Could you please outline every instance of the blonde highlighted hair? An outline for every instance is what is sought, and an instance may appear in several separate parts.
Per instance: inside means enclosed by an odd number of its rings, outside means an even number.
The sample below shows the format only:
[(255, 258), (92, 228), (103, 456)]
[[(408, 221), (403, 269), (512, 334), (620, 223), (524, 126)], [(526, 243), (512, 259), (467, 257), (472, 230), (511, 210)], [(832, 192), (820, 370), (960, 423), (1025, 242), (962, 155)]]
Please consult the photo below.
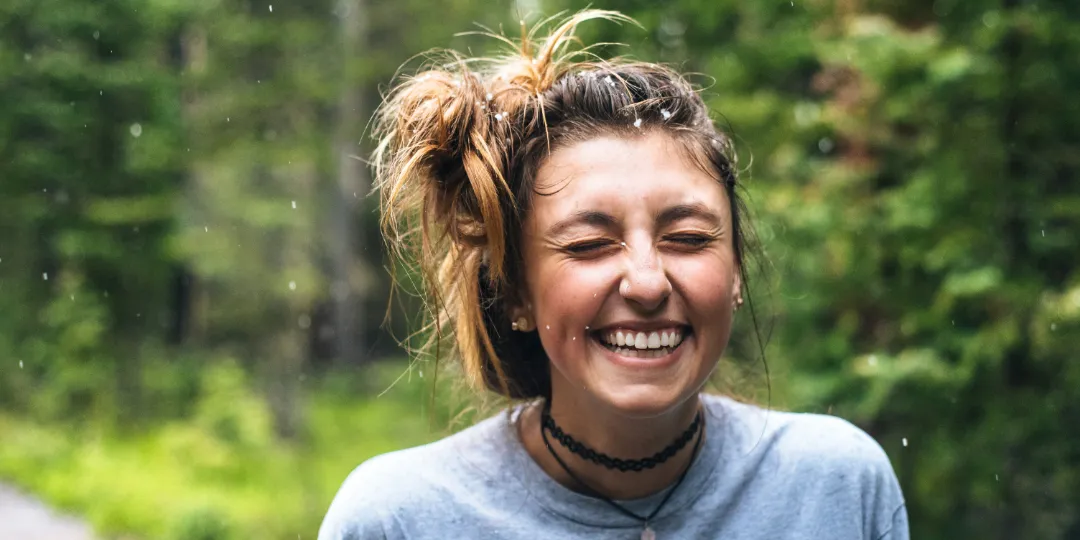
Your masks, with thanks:
[[(715, 127), (700, 96), (682, 75), (665, 66), (622, 59), (602, 60), (585, 47), (574, 49), (574, 32), (580, 23), (593, 19), (634, 22), (618, 12), (586, 10), (555, 24), (551, 18), (527, 33), (523, 22), (520, 42), (490, 33), (511, 49), (502, 57), (473, 59), (443, 51), (440, 62), (400, 80), (386, 96), (375, 117), (374, 134), (379, 141), (374, 155), (375, 189), (380, 192), (381, 228), (391, 255), (421, 276), (428, 323), (420, 333), (427, 336), (423, 349), (439, 358), (444, 350), (458, 359), (469, 382), (512, 399), (550, 396), (550, 374), (547, 358), (535, 333), (512, 332), (508, 311), (522, 302), (521, 227), (536, 191), (535, 175), (546, 156), (562, 146), (604, 135), (634, 137), (651, 130), (662, 130), (674, 138), (691, 158), (726, 187), (731, 204), (736, 256), (741, 270), (746, 241), (741, 200), (736, 192), (735, 158), (730, 139)], [(537, 28), (555, 27), (547, 37), (537, 38)]]

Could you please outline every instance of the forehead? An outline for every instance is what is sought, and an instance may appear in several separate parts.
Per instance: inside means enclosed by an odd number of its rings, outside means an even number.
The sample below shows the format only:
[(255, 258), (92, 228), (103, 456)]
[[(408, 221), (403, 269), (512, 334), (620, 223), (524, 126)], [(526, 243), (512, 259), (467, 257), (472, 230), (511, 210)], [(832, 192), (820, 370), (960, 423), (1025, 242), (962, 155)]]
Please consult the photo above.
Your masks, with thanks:
[(726, 215), (727, 199), (723, 185), (693, 162), (679, 142), (664, 133), (654, 132), (639, 137), (627, 138), (604, 136), (559, 148), (547, 158), (538, 171), (535, 190), (541, 195), (533, 196), (529, 219), (540, 229), (572, 213), (583, 210), (598, 210), (622, 217), (636, 213), (656, 213), (671, 205), (696, 203), (710, 208), (719, 215)]

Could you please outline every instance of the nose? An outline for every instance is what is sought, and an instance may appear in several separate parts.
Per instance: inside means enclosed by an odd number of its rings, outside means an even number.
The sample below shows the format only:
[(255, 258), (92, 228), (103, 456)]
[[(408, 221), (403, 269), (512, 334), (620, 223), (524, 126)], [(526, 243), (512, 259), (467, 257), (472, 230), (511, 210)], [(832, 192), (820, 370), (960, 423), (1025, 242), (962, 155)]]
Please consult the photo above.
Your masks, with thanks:
[(648, 242), (640, 244), (639, 248), (634, 249), (627, 247), (627, 269), (620, 287), (620, 293), (628, 301), (646, 311), (653, 311), (662, 306), (672, 291), (672, 285), (664, 269), (662, 259), (652, 243)]

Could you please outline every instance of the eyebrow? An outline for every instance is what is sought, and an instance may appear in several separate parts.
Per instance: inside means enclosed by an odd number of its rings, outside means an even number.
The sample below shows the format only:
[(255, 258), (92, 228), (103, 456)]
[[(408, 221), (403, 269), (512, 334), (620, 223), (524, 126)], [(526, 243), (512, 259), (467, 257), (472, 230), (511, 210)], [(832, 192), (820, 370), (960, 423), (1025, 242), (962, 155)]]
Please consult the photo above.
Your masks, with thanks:
[[(720, 216), (701, 203), (690, 203), (677, 205), (666, 208), (659, 213), (656, 218), (658, 225), (662, 227), (686, 218), (700, 218), (717, 227), (722, 223)], [(556, 237), (563, 234), (574, 226), (583, 225), (605, 228), (614, 228), (617, 224), (617, 220), (609, 214), (594, 210), (581, 210), (551, 226), (546, 233), (550, 237)]]
[(616, 226), (616, 219), (609, 214), (603, 212), (592, 210), (582, 210), (575, 213), (551, 226), (548, 230), (547, 235), (551, 237), (559, 236), (575, 226), (582, 225), (594, 226), (604, 228), (610, 228)]
[(696, 203), (680, 204), (666, 208), (659, 213), (656, 218), (658, 223), (661, 227), (686, 218), (697, 218), (702, 219), (717, 227), (721, 225), (722, 221), (719, 215), (710, 209), (705, 204), (694, 202)]

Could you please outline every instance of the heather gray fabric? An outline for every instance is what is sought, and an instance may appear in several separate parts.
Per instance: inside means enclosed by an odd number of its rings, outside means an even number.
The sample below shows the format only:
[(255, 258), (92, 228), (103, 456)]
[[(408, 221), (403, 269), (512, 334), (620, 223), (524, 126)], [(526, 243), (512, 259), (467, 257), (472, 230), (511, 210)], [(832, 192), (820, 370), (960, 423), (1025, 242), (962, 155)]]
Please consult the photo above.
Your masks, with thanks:
[[(705, 396), (708, 433), (686, 479), (651, 525), (658, 539), (834, 539), (907, 540), (909, 535), (903, 497), (887, 456), (871, 437), (845, 420), (829, 416), (768, 411), (720, 397)], [(526, 453), (511, 422), (521, 410), (515, 409), (495, 416), (450, 437), (428, 445), (382, 455), (363, 463), (348, 476), (330, 507), (319, 533), (319, 540), (488, 538), (509, 539), (640, 539), (643, 526), (600, 501), (574, 492), (553, 481)], [(625, 503), (638, 514), (649, 514), (666, 492)]]

